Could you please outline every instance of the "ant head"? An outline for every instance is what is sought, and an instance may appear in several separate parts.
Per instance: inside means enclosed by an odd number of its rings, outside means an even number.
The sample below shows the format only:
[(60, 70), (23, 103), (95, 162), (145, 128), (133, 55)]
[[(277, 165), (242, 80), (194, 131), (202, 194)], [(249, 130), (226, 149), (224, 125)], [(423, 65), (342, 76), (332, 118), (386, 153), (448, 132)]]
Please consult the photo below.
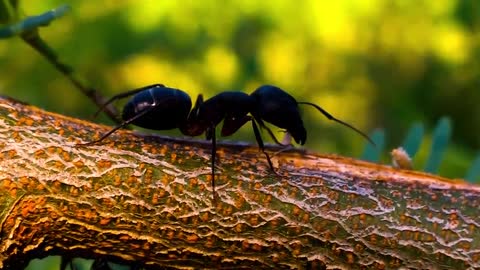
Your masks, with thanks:
[(201, 112), (203, 103), (203, 95), (199, 94), (197, 98), (196, 102), (193, 108), (189, 114), (184, 125), (180, 128), (182, 133), (189, 136), (198, 136), (205, 132), (207, 128), (207, 123), (205, 123), (201, 117)]
[(306, 130), (303, 125), (295, 126), (297, 127), (287, 129), (287, 132), (291, 134), (297, 144), (304, 145), (306, 141), (307, 134)]

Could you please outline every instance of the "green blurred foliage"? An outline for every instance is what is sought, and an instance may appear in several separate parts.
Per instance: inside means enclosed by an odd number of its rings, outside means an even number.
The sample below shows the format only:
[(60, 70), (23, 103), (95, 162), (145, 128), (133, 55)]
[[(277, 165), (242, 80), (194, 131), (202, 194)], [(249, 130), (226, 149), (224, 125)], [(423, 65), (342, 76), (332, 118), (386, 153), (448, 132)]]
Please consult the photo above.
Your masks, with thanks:
[[(427, 1), (405, 0), (389, 1), (371, 0), (315, 1), (252, 0), (234, 1), (176, 1), (170, 0), (70, 1), (21, 1), (22, 14), (36, 15), (68, 2), (73, 11), (39, 31), (43, 38), (55, 49), (61, 60), (70, 65), (92, 86), (109, 96), (122, 91), (158, 82), (187, 91), (194, 100), (199, 92), (208, 97), (225, 90), (252, 91), (261, 84), (274, 84), (290, 92), (299, 100), (315, 102), (337, 117), (367, 131), (379, 128), (385, 130), (387, 147), (392, 148), (401, 144), (411, 124), (418, 121), (426, 125), (426, 137), (414, 162), (420, 170), (430, 148), (430, 136), (436, 122), (445, 114), (452, 120), (452, 141), (442, 163), (440, 174), (451, 177), (463, 177), (480, 145), (480, 56), (480, 2), (475, 0), (445, 0)], [(0, 40), (0, 92), (51, 111), (86, 119), (90, 118), (96, 108), (43, 58), (19, 39)], [(304, 109), (304, 119), (308, 133), (307, 148), (322, 152), (359, 156), (365, 143), (361, 137), (342, 126), (329, 121), (314, 110)], [(254, 141), (253, 133), (248, 125), (237, 135), (229, 139)], [(107, 117), (96, 120), (111, 124)], [(177, 131), (161, 133), (180, 135)]]

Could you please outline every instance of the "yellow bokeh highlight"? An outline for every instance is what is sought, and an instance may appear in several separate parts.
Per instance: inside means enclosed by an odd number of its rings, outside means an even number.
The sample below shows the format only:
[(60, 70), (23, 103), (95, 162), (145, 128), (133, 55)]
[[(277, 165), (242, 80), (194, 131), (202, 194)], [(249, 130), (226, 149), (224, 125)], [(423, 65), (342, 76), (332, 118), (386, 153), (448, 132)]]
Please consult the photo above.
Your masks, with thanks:
[(187, 92), (192, 96), (194, 96), (199, 93), (200, 84), (195, 81), (195, 76), (180, 66), (172, 64), (172, 61), (157, 59), (151, 56), (143, 54), (138, 54), (125, 61), (110, 73), (110, 83), (114, 85), (118, 84), (119, 79), (121, 80), (123, 85), (127, 85), (132, 88), (140, 87), (152, 84), (159, 83), (175, 88), (181, 89)]
[(404, 24), (405, 17), (394, 15), (383, 22), (380, 26), (380, 31), (378, 37), (381, 46), (385, 51), (401, 53), (406, 51), (409, 53), (414, 53), (418, 55), (422, 55), (428, 52), (431, 43), (432, 37), (425, 33), (431, 33), (433, 26), (431, 22), (418, 18), (413, 18), (409, 19), (410, 24)]
[[(424, 10), (429, 12), (431, 15), (436, 16), (443, 16), (447, 15), (455, 10), (457, 3), (458, 0), (437, 0), (433, 1), (426, 1), (426, 4), (428, 4), (428, 8)], [(462, 1), (464, 0), (459, 0)]]
[(72, 12), (76, 14), (80, 20), (84, 22), (89, 21), (93, 21), (101, 17), (110, 15), (113, 11), (114, 12), (126, 9), (130, 9), (130, 5), (131, 1), (125, 0), (104, 0), (101, 5), (97, 5), (93, 4), (89, 1), (77, 1)]
[(317, 37), (320, 41), (324, 42), (329, 46), (338, 49), (345, 49), (352, 48), (355, 41), (353, 27), (353, 21), (349, 14), (345, 12), (346, 4), (339, 1), (325, 1), (320, 4), (317, 2), (312, 4), (309, 9), (311, 15), (312, 25), (310, 26), (313, 30), (313, 35)]
[(337, 50), (348, 50), (353, 51), (362, 50), (366, 49), (365, 36), (368, 36), (368, 31), (361, 32), (358, 28), (359, 21), (369, 18), (378, 14), (382, 5), (378, 0), (367, 0), (363, 1), (308, 1), (304, 7), (304, 14), (306, 14), (304, 19), (308, 21), (309, 32), (327, 47)]
[(434, 51), (437, 55), (437, 56), (446, 61), (455, 64), (459, 64), (464, 62), (470, 55), (471, 48), (470, 47), (470, 43), (466, 36), (467, 36), (461, 28), (453, 24), (449, 24), (442, 27), (438, 27), (434, 33), (433, 31), (433, 36), (434, 42), (431, 43)]
[(291, 39), (287, 39), (278, 34), (266, 37), (260, 50), (259, 61), (261, 64), (262, 70), (266, 81), (273, 84), (281, 85), (287, 87), (295, 84), (301, 78), (306, 66), (306, 59), (307, 55), (303, 48), (301, 43), (297, 40)]
[[(126, 20), (132, 28), (139, 32), (145, 32), (154, 31), (165, 17), (172, 17), (171, 15), (175, 10), (179, 10), (177, 1), (166, 1), (146, 0), (142, 1), (142, 5), (138, 5), (138, 1), (131, 1), (131, 2), (125, 15)], [(184, 25), (187, 23), (182, 15), (178, 17), (176, 22), (179, 25)]]
[[(367, 78), (361, 77), (355, 77), (346, 82), (343, 89), (323, 89), (316, 94), (311, 102), (312, 102), (320, 106), (337, 118), (349, 123), (351, 123), (356, 127), (362, 129), (365, 127), (368, 121), (369, 108), (373, 102), (371, 99), (365, 98), (372, 95), (375, 91), (375, 86)], [(315, 113), (315, 118), (321, 120), (325, 120), (325, 116), (319, 113)]]
[(216, 84), (222, 87), (227, 87), (234, 80), (238, 73), (238, 61), (235, 54), (229, 50), (225, 47), (215, 46), (207, 50), (204, 61), (204, 68), (207, 76), (211, 80)]

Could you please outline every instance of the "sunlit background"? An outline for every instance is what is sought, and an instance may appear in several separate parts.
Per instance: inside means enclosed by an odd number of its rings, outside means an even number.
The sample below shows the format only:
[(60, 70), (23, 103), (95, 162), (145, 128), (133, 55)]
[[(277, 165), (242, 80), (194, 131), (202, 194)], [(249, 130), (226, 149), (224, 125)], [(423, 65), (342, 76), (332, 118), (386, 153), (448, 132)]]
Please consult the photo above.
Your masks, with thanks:
[[(262, 84), (273, 84), (285, 89), (299, 100), (315, 102), (335, 116), (369, 133), (378, 127), (386, 131), (388, 148), (399, 146), (411, 124), (421, 120), (429, 132), (415, 161), (415, 168), (422, 168), (430, 142), (429, 135), (440, 116), (449, 116), (453, 124), (453, 139), (439, 174), (450, 177), (462, 177), (480, 147), (480, 36), (478, 31), (480, 20), (480, 2), (475, 0), (395, 1), (366, 0), (316, 1), (245, 0), (241, 1), (132, 1), (69, 1), (52, 0), (48, 1), (22, 1), (24, 14), (35, 15), (68, 2), (73, 10), (41, 31), (42, 36), (64, 61), (73, 66), (89, 85), (98, 89), (106, 96), (157, 82), (187, 91), (194, 100), (200, 92), (208, 98), (224, 90), (240, 90), (249, 93)], [(17, 37), (0, 41), (0, 93), (52, 111), (89, 120), (97, 108), (41, 56)], [(307, 107), (303, 109), (308, 138), (305, 147), (318, 152), (333, 153), (356, 157), (360, 155), (366, 142), (351, 130), (328, 120), (315, 110)], [(255, 141), (251, 127), (247, 125), (230, 140)], [(106, 116), (94, 120), (112, 125)], [(178, 131), (160, 133), (182, 136)], [(390, 162), (386, 152), (383, 161)]]
[[(233, 1), (175, 1), (171, 0), (129, 1), (46, 0), (42, 1), (21, 1), (25, 15), (37, 15), (66, 2), (73, 8), (67, 15), (41, 30), (42, 36), (64, 61), (74, 67), (76, 72), (90, 85), (98, 89), (106, 96), (154, 83), (160, 83), (187, 91), (193, 99), (200, 93), (210, 97), (224, 90), (240, 90), (249, 93), (262, 84), (273, 84), (285, 89), (299, 100), (317, 103), (335, 116), (369, 133), (377, 128), (386, 130), (388, 148), (398, 147), (412, 123), (423, 122), (428, 132), (413, 166), (422, 169), (431, 143), (431, 132), (441, 115), (450, 117), (453, 125), (453, 138), (440, 170), (441, 175), (454, 178), (461, 177), (480, 149), (480, 2), (476, 0), (446, 0), (424, 1), (411, 0), (385, 1), (376, 0), (310, 1), (251, 0)], [(0, 41), (0, 93), (51, 111), (89, 120), (97, 108), (41, 56), (19, 38)], [(313, 109), (304, 108), (304, 120), (308, 133), (306, 148), (319, 152), (359, 157), (366, 142), (351, 130), (330, 121)], [(253, 132), (248, 125), (229, 140), (254, 141)], [(101, 116), (97, 121), (112, 125), (106, 116)], [(178, 131), (160, 133), (182, 137)], [(46, 269), (44, 265), (37, 263), (31, 269)], [(389, 163), (389, 157), (385, 152), (382, 162)], [(58, 269), (58, 256), (55, 262), (49, 266)]]

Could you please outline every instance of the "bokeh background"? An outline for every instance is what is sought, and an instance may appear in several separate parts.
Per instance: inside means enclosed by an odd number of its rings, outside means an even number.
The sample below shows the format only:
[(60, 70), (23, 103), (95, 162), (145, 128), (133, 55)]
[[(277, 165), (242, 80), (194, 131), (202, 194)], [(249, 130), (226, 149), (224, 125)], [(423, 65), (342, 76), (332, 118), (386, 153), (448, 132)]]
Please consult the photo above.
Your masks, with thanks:
[[(268, 0), (217, 1), (211, 0), (194, 1), (153, 0), (145, 1), (121, 0), (98, 1), (74, 0), (21, 1), (24, 14), (36, 15), (67, 2), (73, 10), (40, 31), (41, 35), (65, 62), (71, 65), (84, 80), (107, 96), (134, 88), (158, 82), (187, 91), (194, 100), (200, 92), (208, 98), (224, 90), (241, 90), (249, 93), (262, 84), (273, 84), (285, 89), (298, 99), (317, 103), (335, 116), (368, 132), (378, 128), (386, 130), (388, 148), (399, 146), (411, 124), (420, 120), (427, 128), (427, 133), (414, 165), (421, 170), (429, 150), (431, 132), (440, 116), (449, 116), (453, 125), (453, 136), (439, 174), (449, 177), (462, 177), (480, 148), (480, 7), (478, 0), (438, 0), (432, 1), (400, 0), (396, 1), (366, 0), (325, 1), (313, 0), (296, 1)], [(0, 41), (0, 93), (52, 111), (89, 120), (97, 108), (41, 56), (17, 37)], [(303, 109), (308, 136), (306, 148), (321, 152), (359, 157), (366, 142), (351, 130), (328, 120), (314, 109), (307, 107)], [(248, 125), (229, 140), (254, 141), (252, 128)], [(114, 124), (103, 116), (94, 121)], [(160, 133), (181, 136), (178, 131)], [(390, 162), (386, 152), (382, 161)]]
[[(23, 12), (27, 15), (37, 15), (66, 2), (73, 9), (64, 17), (41, 29), (41, 35), (56, 51), (63, 62), (70, 64), (89, 86), (97, 88), (106, 96), (153, 83), (161, 83), (187, 91), (194, 99), (201, 92), (208, 98), (224, 90), (241, 90), (249, 93), (262, 84), (273, 84), (285, 89), (298, 99), (317, 103), (335, 116), (368, 132), (378, 128), (386, 131), (388, 148), (398, 147), (412, 123), (421, 122), (426, 126), (427, 132), (420, 151), (414, 160), (414, 167), (422, 169), (430, 148), (432, 130), (441, 116), (449, 116), (453, 125), (453, 136), (440, 171), (441, 175), (454, 178), (463, 176), (480, 149), (480, 0), (354, 0), (332, 1), (310, 0), (297, 1), (267, 0), (218, 1), (210, 0), (151, 0), (145, 1), (123, 0), (90, 1), (86, 0), (21, 1)], [(97, 108), (41, 56), (17, 37), (0, 41), (0, 94), (7, 95), (51, 111), (89, 120)], [(304, 118), (309, 136), (305, 147), (320, 152), (359, 156), (367, 143), (351, 130), (329, 121), (313, 109), (304, 108)], [(31, 269), (58, 269), (59, 257), (51, 257), (55, 261), (31, 263)], [(254, 141), (253, 132), (248, 125), (229, 140)], [(94, 121), (114, 124), (103, 116)], [(161, 134), (181, 136), (178, 130)], [(388, 153), (384, 153), (383, 162), (389, 162)]]

